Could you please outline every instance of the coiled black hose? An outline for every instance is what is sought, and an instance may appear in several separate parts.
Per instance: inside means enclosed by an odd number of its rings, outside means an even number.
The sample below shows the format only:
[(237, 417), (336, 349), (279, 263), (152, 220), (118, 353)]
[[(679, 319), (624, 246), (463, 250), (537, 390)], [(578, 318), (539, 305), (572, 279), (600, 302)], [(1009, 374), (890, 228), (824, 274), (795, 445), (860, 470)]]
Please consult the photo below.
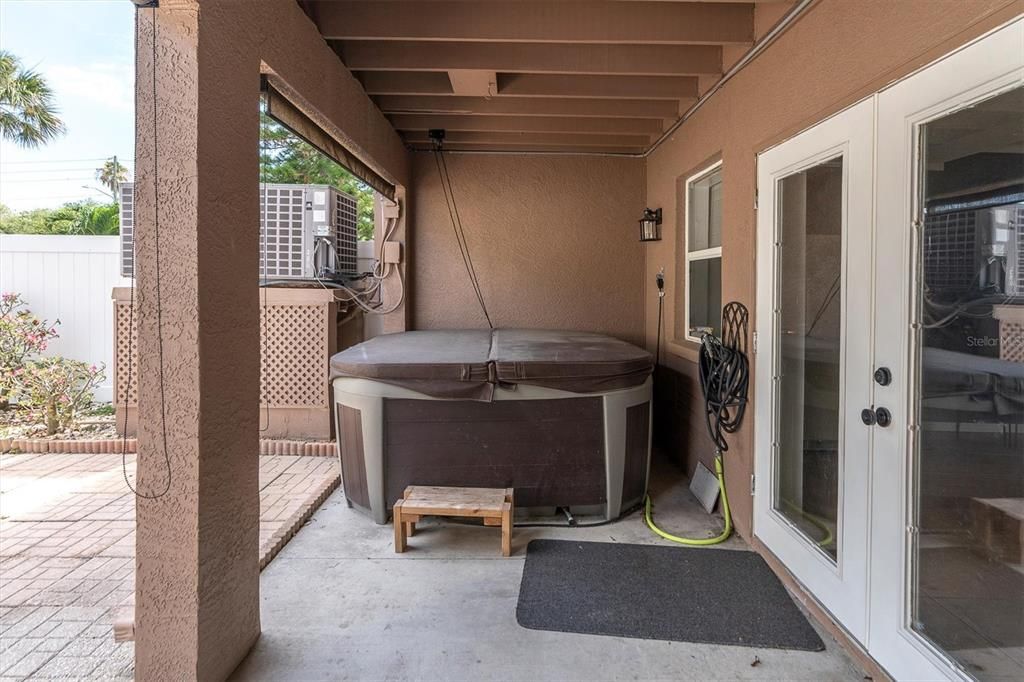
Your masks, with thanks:
[(749, 382), (749, 364), (745, 353), (738, 348), (724, 344), (721, 339), (711, 334), (705, 334), (702, 338), (699, 359), (699, 378), (704, 401), (706, 427), (717, 450), (724, 453), (729, 449), (725, 434), (732, 434), (739, 428), (745, 412)]
[(699, 358), (699, 379), (705, 403), (705, 421), (710, 436), (717, 450), (723, 452), (729, 450), (725, 435), (736, 432), (742, 422), (748, 398), (749, 376), (749, 364), (746, 353), (746, 344), (749, 313), (743, 304), (733, 301), (724, 306), (722, 314), (722, 335), (720, 339), (709, 333), (702, 336)]

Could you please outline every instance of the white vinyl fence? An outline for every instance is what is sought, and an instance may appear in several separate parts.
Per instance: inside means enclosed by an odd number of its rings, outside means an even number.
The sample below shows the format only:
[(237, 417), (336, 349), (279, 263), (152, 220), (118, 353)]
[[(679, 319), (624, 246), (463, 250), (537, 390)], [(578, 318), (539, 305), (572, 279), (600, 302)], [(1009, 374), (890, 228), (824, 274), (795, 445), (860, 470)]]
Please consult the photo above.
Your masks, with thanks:
[(0, 292), (19, 293), (34, 314), (51, 322), (59, 318), (58, 337), (50, 342), (46, 355), (60, 355), (93, 364), (106, 366), (106, 378), (95, 394), (98, 401), (112, 400), (113, 362), (113, 329), (111, 292), (114, 287), (129, 285), (131, 281), (120, 276), (119, 236), (79, 236), (11, 235), (0, 234)]
[[(120, 276), (120, 238), (116, 236), (80, 236), (12, 235), (0, 234), (0, 293), (12, 292), (20, 294), (34, 314), (51, 322), (59, 318), (58, 338), (50, 342), (46, 355), (59, 355), (106, 367), (106, 378), (95, 394), (98, 401), (112, 401), (113, 363), (113, 306), (111, 298), (112, 288), (131, 285), (132, 280)], [(358, 266), (361, 272), (372, 269), (374, 260), (374, 242), (358, 242)]]

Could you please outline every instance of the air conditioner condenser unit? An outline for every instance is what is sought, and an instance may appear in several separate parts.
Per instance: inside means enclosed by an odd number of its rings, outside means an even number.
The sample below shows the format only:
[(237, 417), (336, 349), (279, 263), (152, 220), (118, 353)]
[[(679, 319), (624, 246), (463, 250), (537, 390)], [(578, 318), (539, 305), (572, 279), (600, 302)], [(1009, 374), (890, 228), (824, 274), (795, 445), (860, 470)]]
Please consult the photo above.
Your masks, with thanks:
[[(357, 230), (358, 210), (356, 198), (329, 185), (307, 185), (260, 183), (260, 258), (258, 275), (261, 281), (326, 279), (357, 274)], [(121, 253), (121, 270), (124, 277), (134, 277), (134, 186), (131, 182), (120, 185)]]

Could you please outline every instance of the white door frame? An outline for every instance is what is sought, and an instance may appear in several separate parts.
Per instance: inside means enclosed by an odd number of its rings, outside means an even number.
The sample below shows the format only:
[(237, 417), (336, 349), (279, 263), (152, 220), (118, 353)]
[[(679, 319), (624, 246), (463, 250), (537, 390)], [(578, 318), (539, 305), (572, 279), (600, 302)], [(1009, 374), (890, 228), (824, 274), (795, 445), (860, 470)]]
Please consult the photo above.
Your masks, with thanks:
[(918, 140), (920, 125), (1024, 83), (1024, 20), (1020, 19), (966, 46), (878, 94), (876, 227), (880, 246), (876, 254), (876, 328), (886, 333), (877, 335), (874, 352), (877, 364), (892, 368), (893, 382), (888, 387), (875, 387), (876, 402), (890, 408), (894, 421), (888, 429), (875, 429), (872, 467), (871, 576), (868, 652), (896, 679), (960, 679), (969, 677), (937, 649), (910, 629), (913, 520), (914, 443), (916, 432), (914, 399), (916, 330), (911, 323), (916, 310), (915, 274), (918, 270), (913, 220), (919, 215)]
[[(867, 533), (870, 430), (859, 421), (860, 410), (870, 405), (871, 380), (870, 277), (864, 286), (850, 286), (849, 275), (870, 271), (873, 215), (872, 190), (874, 103), (869, 99), (853, 106), (758, 156), (757, 271), (757, 360), (755, 368), (755, 433), (758, 455), (755, 460), (754, 534), (852, 635), (863, 642), (867, 625)], [(839, 421), (839, 488), (836, 563), (810, 541), (773, 507), (778, 477), (775, 464), (779, 429), (777, 367), (780, 359), (775, 337), (779, 330), (775, 310), (778, 293), (777, 212), (777, 180), (841, 155), (843, 159), (843, 271), (841, 275), (841, 393)]]

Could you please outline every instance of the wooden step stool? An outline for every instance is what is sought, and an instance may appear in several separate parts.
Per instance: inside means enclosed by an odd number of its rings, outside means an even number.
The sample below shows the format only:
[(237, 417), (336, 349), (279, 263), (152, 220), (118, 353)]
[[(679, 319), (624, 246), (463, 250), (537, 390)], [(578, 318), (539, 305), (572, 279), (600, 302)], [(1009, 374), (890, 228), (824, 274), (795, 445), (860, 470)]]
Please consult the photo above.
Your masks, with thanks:
[(395, 552), (403, 553), (407, 545), (406, 539), (414, 535), (416, 523), (424, 516), (433, 516), (483, 518), (484, 526), (502, 526), (502, 555), (508, 557), (511, 553), (511, 543), (513, 508), (513, 489), (455, 487), (409, 486), (404, 491), (403, 498), (395, 502), (393, 509), (393, 519), (395, 534)]

